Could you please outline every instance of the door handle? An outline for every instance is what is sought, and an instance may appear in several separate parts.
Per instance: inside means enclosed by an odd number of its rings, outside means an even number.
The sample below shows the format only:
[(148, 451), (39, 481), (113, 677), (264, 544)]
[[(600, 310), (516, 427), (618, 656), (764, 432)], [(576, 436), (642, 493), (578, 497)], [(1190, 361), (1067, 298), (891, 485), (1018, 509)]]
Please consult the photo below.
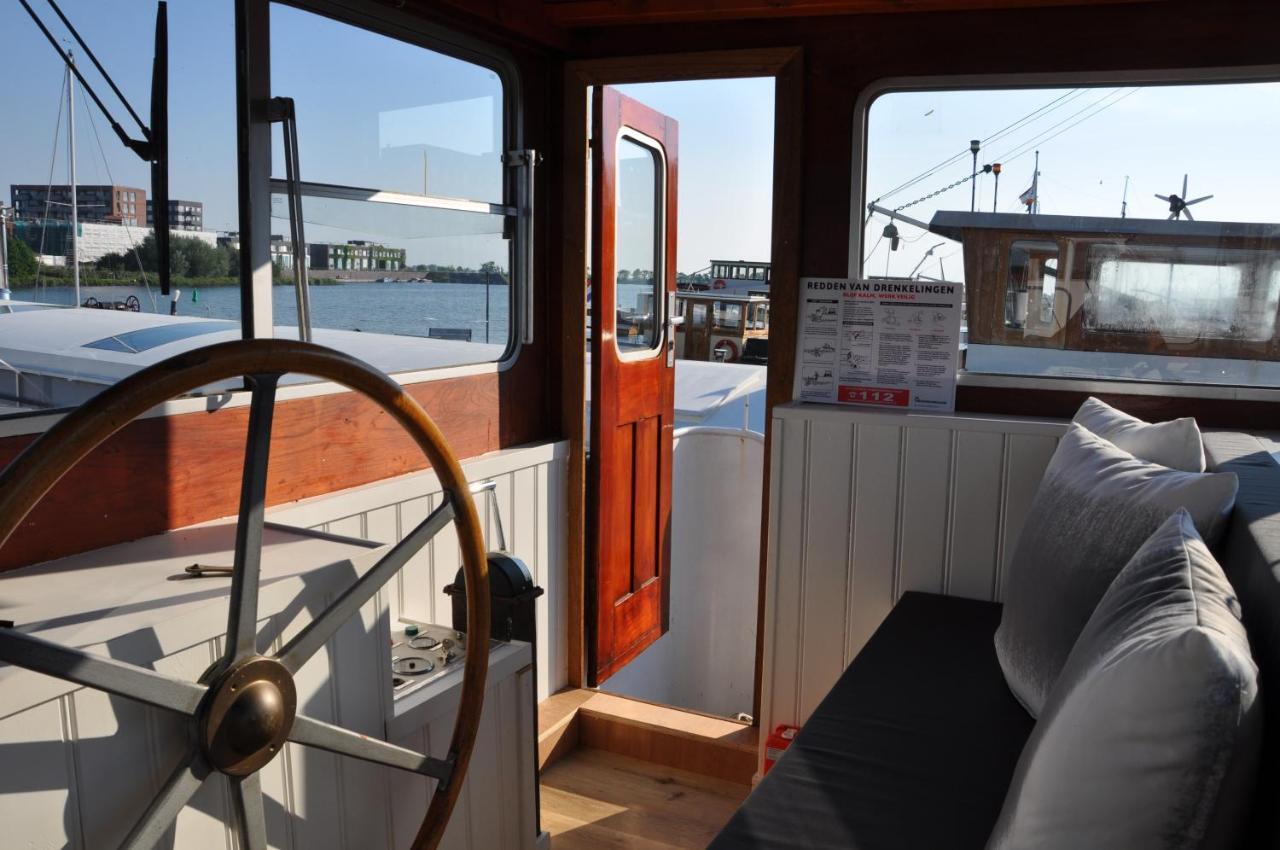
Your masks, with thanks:
[(675, 347), (676, 326), (680, 323), (682, 319), (677, 319), (676, 312), (677, 297), (675, 292), (668, 292), (667, 297), (666, 324), (666, 367), (673, 368), (676, 354)]

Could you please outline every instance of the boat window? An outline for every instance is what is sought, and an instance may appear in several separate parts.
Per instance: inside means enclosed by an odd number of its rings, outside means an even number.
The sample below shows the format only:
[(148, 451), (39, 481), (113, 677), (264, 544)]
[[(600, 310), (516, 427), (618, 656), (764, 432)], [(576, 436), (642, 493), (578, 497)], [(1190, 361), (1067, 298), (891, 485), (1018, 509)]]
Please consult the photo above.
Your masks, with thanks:
[(1085, 83), (1053, 87), (935, 86), (885, 91), (869, 101), (855, 196), (862, 198), (850, 264), (855, 275), (962, 282), (966, 293), (967, 372), (976, 373), (1280, 388), (1280, 216), (1273, 202), (1280, 163), (1280, 81), (1253, 74), (1194, 83)]
[(296, 121), (299, 191), (306, 250), (307, 302), (298, 298), (288, 177), (287, 122), (273, 129), (271, 230), (281, 248), (272, 308), (278, 336), (298, 335), (300, 305), (308, 310), (313, 341), (352, 353), (389, 372), (501, 360), (514, 345), (517, 243), (522, 237), (513, 203), (515, 177), (504, 160), (509, 136), (507, 90), (499, 70), (278, 2), (271, 7), (269, 56), (272, 96), (292, 99)]
[[(60, 48), (67, 49), (85, 81), (77, 80), (20, 3), (0, 3), (0, 39), (9, 81), (0, 90), (0, 152), (0, 226), (5, 232), (0, 251), (7, 249), (9, 280), (0, 272), (0, 416), (72, 408), (137, 369), (178, 351), (209, 344), (211, 329), (226, 331), (219, 339), (239, 337), (242, 306), (239, 288), (234, 0), (167, 4), (168, 74), (159, 77), (153, 62), (158, 3), (153, 0), (97, 0), (60, 6), (123, 96), (124, 102), (48, 4), (29, 4)], [(169, 201), (157, 210), (149, 162), (123, 144), (110, 122), (136, 142), (163, 126), (151, 112), (151, 87), (168, 79)], [(153, 222), (167, 219), (171, 233), (171, 296), (161, 294)]]
[(1006, 327), (1020, 329), (1029, 334), (1047, 328), (1054, 331), (1055, 302), (1058, 274), (1058, 247), (1056, 242), (1043, 240), (1014, 240), (1010, 246), (1008, 271), (1004, 307), (1004, 322)]
[[(616, 261), (619, 271), (616, 286), (616, 339), (619, 350), (630, 351), (656, 348), (659, 341), (659, 326), (661, 307), (662, 234), (659, 202), (663, 189), (663, 176), (660, 155), (657, 150), (628, 135), (622, 135), (617, 141), (616, 240)], [(632, 270), (626, 279), (622, 276), (628, 267)]]
[(727, 330), (736, 330), (741, 329), (743, 308), (741, 304), (736, 303), (716, 302), (716, 306), (714, 322), (717, 328)]
[(692, 305), (692, 313), (691, 324), (694, 329), (705, 329), (707, 321), (707, 305), (703, 303), (696, 303)]
[(235, 326), (225, 321), (185, 321), (166, 324), (141, 330), (117, 334), (87, 343), (82, 347), (127, 353), (141, 353), (157, 347), (211, 333), (224, 332)]

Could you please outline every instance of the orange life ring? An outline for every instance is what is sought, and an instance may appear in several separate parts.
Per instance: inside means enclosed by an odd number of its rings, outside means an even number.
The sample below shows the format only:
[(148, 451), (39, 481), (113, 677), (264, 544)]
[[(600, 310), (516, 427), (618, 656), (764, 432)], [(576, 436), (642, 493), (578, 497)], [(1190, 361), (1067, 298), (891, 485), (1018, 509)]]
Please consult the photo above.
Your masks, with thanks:
[(726, 284), (725, 280), (721, 278), (718, 278), (713, 281), (712, 285), (712, 289), (717, 290), (721, 290), (726, 288)]
[(713, 347), (713, 351), (726, 350), (725, 362), (734, 362), (738, 359), (739, 351), (737, 344), (733, 340), (727, 339), (720, 339)]

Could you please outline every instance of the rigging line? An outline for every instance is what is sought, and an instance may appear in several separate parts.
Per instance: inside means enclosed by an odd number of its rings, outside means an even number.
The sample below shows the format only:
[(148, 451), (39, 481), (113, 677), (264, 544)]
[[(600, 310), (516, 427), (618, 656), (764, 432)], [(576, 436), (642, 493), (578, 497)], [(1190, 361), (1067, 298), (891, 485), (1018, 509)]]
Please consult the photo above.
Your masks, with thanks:
[[(121, 223), (124, 228), (138, 266), (147, 293), (152, 305), (153, 313), (159, 313), (154, 294), (151, 290), (147, 276), (141, 260), (137, 245), (124, 215), (121, 215)], [(111, 186), (115, 186), (115, 181), (102, 145), (92, 110), (81, 90), (82, 98), (97, 147)]]
[[(981, 140), (981, 144), (985, 145), (1014, 131), (1043, 113), (1051, 112), (1064, 105), (1063, 101), (1074, 99), (1084, 93), (1087, 89), (1077, 88), (1064, 94)], [(967, 148), (901, 185), (881, 195), (877, 200), (883, 200), (934, 174), (972, 152)]]
[[(43, 257), (51, 200), (52, 180), (56, 164), (63, 106), (65, 98), (68, 69), (64, 67), (64, 74), (59, 86), (59, 103), (54, 135), (48, 179), (46, 189), (44, 214), (41, 220), (41, 231), (39, 247), (39, 257)], [(43, 267), (43, 261), (37, 261), (36, 283), (37, 297), (41, 297), (42, 285), (41, 278)]]
[[(1140, 88), (1134, 88), (1107, 103), (1103, 102), (1124, 90), (1117, 89), (1055, 125), (1032, 139), (1012, 149), (1002, 162), (1011, 162), (1032, 151), (1036, 145), (1046, 144), (1079, 124), (1093, 117), (1138, 92)], [(1074, 118), (1099, 106), (1103, 104), (1101, 107), (1045, 138), (1047, 134)]]
[(868, 254), (864, 257), (863, 262), (864, 266), (870, 259), (873, 256), (883, 240), (884, 237), (882, 233)]

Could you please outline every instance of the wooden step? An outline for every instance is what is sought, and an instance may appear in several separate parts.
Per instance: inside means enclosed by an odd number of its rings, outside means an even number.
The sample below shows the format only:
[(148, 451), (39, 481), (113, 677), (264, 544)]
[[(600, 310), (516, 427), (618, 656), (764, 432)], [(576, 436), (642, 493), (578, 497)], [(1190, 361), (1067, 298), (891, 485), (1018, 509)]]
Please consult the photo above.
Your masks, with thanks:
[(545, 767), (580, 746), (602, 750), (734, 783), (749, 785), (756, 770), (758, 734), (756, 728), (729, 719), (592, 690), (564, 690), (539, 705), (539, 764)]

